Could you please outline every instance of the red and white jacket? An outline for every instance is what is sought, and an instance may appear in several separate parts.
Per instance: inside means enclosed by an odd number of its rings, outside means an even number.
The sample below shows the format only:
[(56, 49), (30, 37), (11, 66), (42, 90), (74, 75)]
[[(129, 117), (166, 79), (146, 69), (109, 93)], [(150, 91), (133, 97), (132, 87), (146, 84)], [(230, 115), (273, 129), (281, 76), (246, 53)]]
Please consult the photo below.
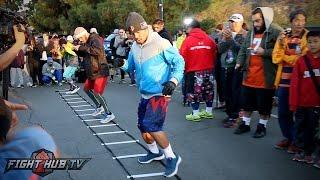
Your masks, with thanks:
[[(313, 107), (320, 106), (320, 97), (313, 82), (307, 67), (304, 61), (305, 56), (301, 56), (297, 61), (294, 67), (293, 72), (291, 78), (290, 90), (289, 101), (290, 109), (291, 111), (295, 111), (300, 107)], [(320, 84), (320, 57), (315, 58), (309, 51), (306, 56), (308, 56), (311, 65), (314, 73), (318, 81), (318, 84)]]
[(183, 57), (185, 61), (185, 72), (191, 72), (214, 69), (217, 53), (217, 46), (215, 42), (202, 30), (199, 28), (196, 28), (192, 29), (187, 37), (182, 44), (180, 49), (180, 53)]

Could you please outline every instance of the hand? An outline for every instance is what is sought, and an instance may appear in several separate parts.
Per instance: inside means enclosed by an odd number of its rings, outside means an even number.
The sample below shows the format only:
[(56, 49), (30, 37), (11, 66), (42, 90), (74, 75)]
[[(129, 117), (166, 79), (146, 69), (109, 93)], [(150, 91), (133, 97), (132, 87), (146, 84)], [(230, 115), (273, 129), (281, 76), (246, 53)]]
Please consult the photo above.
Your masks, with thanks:
[(279, 42), (281, 46), (285, 46), (287, 42), (287, 40), (286, 36), (287, 38), (286, 33), (284, 30), (283, 33), (282, 31), (278, 37)]
[(52, 80), (56, 80), (55, 76), (52, 76)]
[(19, 24), (20, 25), (15, 25), (13, 26), (14, 34), (16, 42), (16, 43), (23, 44), (25, 43), (25, 35), (24, 33), (25, 29), (23, 25)]
[(242, 66), (240, 64), (236, 64), (235, 67), (236, 70), (240, 68)]
[(80, 46), (81, 45), (76, 45), (75, 47), (74, 45), (74, 50), (78, 51)]
[(125, 64), (126, 60), (124, 59), (119, 59), (118, 62), (118, 67), (121, 67)]
[(263, 48), (259, 47), (258, 49), (253, 52), (257, 55), (263, 55), (265, 51)]
[(176, 88), (176, 84), (171, 81), (168, 81), (162, 84), (164, 87), (162, 91), (163, 95), (167, 96), (168, 95), (172, 95), (175, 88)]
[(18, 124), (19, 120), (15, 112), (17, 110), (26, 110), (29, 108), (26, 105), (13, 103), (8, 101), (4, 100), (4, 103), (11, 109), (12, 113), (12, 115), (11, 128), (16, 126)]
[(228, 29), (224, 29), (222, 32), (222, 34), (225, 40), (226, 39), (229, 40), (227, 39), (232, 39), (232, 32)]

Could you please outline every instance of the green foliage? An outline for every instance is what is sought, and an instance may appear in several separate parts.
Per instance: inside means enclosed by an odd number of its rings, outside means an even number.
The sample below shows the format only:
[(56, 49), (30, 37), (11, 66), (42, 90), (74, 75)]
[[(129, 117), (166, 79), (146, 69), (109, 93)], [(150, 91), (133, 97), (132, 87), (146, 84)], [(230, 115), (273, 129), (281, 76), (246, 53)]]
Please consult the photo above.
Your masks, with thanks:
[[(107, 34), (115, 28), (124, 27), (127, 15), (130, 11), (135, 11), (141, 14), (150, 25), (156, 18), (159, 18), (159, 11), (158, 6), (159, 0), (32, 0), (29, 5), (28, 18), (31, 24), (40, 32), (45, 31), (65, 33), (72, 33), (75, 27), (79, 26), (83, 26), (87, 28), (96, 27), (100, 33)], [(273, 8), (275, 13), (274, 22), (278, 23), (281, 27), (286, 27), (290, 25), (288, 18), (289, 12), (298, 5), (307, 10), (308, 16), (308, 25), (316, 25), (320, 24), (318, 7), (320, 6), (320, 1), (312, 1), (305, 3), (294, 4), (288, 0), (257, 0), (255, 1), (245, 0), (164, 0), (164, 18), (167, 29), (172, 32), (183, 26), (183, 19), (186, 17), (195, 17), (200, 21), (203, 28), (208, 32), (219, 23), (227, 21), (229, 16), (234, 13), (239, 13), (243, 14), (246, 23), (250, 25), (251, 12), (252, 8), (259, 6), (268, 6)], [(19, 0), (14, 3), (19, 4), (23, 0)], [(18, 7), (16, 4), (12, 7)]]

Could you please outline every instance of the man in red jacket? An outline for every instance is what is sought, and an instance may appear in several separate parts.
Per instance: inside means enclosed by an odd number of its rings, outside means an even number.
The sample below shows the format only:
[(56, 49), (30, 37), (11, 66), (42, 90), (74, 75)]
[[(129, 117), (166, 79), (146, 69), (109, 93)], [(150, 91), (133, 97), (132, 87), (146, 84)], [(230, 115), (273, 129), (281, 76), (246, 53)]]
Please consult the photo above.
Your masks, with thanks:
[[(305, 152), (295, 154), (293, 160), (304, 162), (309, 164), (313, 164), (314, 160), (312, 156), (313, 151), (315, 150), (316, 142), (315, 134), (319, 124), (320, 112), (320, 45), (320, 31), (310, 31), (307, 35), (307, 43), (309, 51), (308, 50), (307, 54), (298, 59), (293, 70), (291, 78), (289, 102), (290, 108), (291, 111), (295, 112), (295, 118), (296, 124), (299, 124), (298, 130), (304, 133), (304, 137), (299, 141), (302, 141), (304, 145), (303, 150)], [(320, 161), (314, 165), (320, 167)], [(300, 136), (295, 138), (301, 138)]]
[[(215, 61), (216, 61), (217, 47), (215, 43), (204, 31), (200, 29), (200, 23), (194, 19), (188, 26), (187, 29), (188, 36), (183, 43), (180, 49), (180, 53), (183, 57), (185, 61), (185, 87), (187, 96), (187, 100), (191, 105), (193, 110), (191, 114), (186, 115), (186, 119), (192, 121), (200, 121), (202, 117), (209, 119), (213, 118), (212, 110), (214, 91), (214, 79), (213, 72)], [(202, 100), (206, 102), (206, 110), (199, 112), (199, 104)]]

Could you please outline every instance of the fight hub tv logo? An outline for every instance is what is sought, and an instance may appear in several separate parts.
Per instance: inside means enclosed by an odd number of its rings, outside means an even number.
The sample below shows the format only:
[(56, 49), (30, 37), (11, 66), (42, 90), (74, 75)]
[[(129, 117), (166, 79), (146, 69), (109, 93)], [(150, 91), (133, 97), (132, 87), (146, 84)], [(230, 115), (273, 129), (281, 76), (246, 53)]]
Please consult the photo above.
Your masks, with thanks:
[(32, 153), (31, 158), (21, 158), (7, 159), (7, 163), (5, 169), (5, 173), (11, 170), (32, 170), (33, 173), (43, 177), (53, 172), (53, 170), (81, 170), (82, 168), (91, 158), (55, 158), (54, 153), (45, 149), (41, 149)]

